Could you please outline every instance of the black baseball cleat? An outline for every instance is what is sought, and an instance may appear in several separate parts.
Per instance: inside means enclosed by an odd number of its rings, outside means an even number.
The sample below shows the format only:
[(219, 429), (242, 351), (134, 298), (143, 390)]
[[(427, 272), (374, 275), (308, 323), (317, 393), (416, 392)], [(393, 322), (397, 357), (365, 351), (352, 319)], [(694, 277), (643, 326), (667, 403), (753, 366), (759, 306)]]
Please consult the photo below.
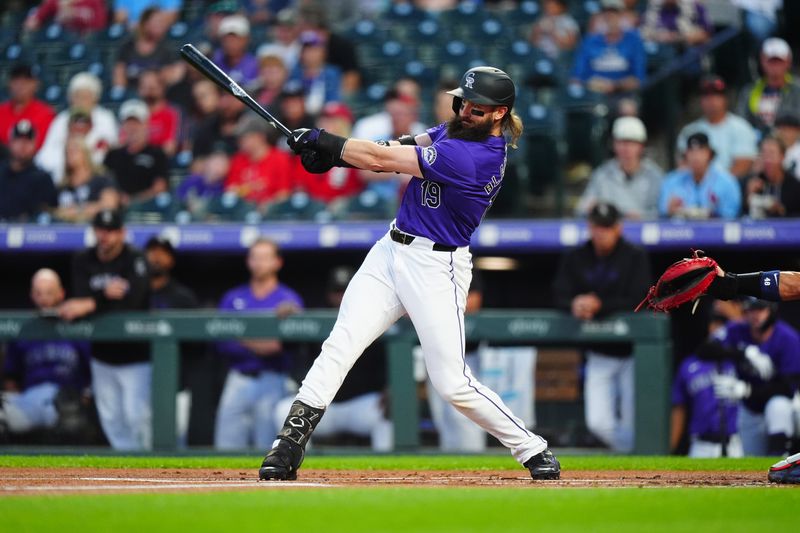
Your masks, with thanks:
[(800, 484), (800, 453), (797, 453), (775, 464), (769, 469), (768, 478), (769, 482), (784, 484)]
[(522, 465), (530, 470), (531, 475), (534, 480), (555, 480), (560, 479), (560, 463), (548, 448), (544, 451), (532, 457)]
[(259, 470), (259, 480), (297, 480), (297, 471), (304, 458), (304, 451), (302, 447), (286, 439), (279, 438), (274, 446), (266, 455)]

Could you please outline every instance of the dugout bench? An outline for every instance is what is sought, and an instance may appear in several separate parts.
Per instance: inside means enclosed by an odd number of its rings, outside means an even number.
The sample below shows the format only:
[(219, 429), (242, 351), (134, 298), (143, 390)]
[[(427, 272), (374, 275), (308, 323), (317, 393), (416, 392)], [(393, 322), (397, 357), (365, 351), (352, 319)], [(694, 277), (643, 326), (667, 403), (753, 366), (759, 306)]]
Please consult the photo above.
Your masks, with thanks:
[[(0, 312), (0, 340), (61, 338), (87, 340), (126, 340), (151, 342), (153, 368), (152, 394), (153, 410), (153, 449), (160, 451), (176, 450), (176, 413), (175, 396), (177, 392), (180, 360), (178, 347), (179, 341), (199, 341), (212, 342), (227, 339), (275, 337), (294, 342), (321, 342), (326, 338), (335, 321), (336, 311), (312, 310), (281, 319), (269, 314), (245, 313), (226, 313), (214, 310), (107, 314), (93, 319), (69, 323), (50, 318), (42, 318), (32, 312)], [(465, 333), (468, 339), (483, 340), (495, 344), (565, 345), (578, 346), (594, 343), (632, 342), (635, 361), (635, 454), (669, 454), (670, 385), (672, 376), (669, 316), (650, 313), (616, 315), (604, 321), (581, 322), (559, 312), (548, 310), (506, 310), (484, 311), (465, 317)], [(391, 406), (416, 406), (417, 398), (413, 372), (412, 349), (418, 342), (411, 323), (404, 319), (384, 335), (387, 350)], [(419, 446), (419, 422), (417, 409), (392, 409), (396, 451), (413, 450)]]

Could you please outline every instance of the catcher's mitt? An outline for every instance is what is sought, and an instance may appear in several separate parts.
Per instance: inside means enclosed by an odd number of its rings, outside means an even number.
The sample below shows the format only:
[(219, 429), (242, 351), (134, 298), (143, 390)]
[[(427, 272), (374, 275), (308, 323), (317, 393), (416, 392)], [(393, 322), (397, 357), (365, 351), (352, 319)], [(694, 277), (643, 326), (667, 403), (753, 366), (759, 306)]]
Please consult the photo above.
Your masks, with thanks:
[(694, 249), (692, 257), (683, 259), (671, 265), (660, 277), (656, 284), (650, 288), (645, 298), (635, 309), (636, 312), (645, 305), (653, 310), (667, 312), (685, 303), (695, 300), (704, 294), (717, 275), (717, 264), (715, 260), (709, 257), (705, 257), (702, 251)]

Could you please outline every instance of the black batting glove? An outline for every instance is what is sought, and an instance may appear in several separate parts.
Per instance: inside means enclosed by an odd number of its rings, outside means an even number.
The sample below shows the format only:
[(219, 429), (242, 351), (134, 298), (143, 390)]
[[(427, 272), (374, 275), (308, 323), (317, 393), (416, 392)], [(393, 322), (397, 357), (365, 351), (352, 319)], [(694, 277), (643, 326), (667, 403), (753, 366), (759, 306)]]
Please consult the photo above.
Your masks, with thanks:
[(318, 148), (318, 140), (323, 130), (316, 128), (311, 129), (305, 128), (300, 128), (292, 131), (291, 136), (287, 139), (287, 143), (294, 153), (300, 155), (303, 151), (308, 149), (313, 150)]

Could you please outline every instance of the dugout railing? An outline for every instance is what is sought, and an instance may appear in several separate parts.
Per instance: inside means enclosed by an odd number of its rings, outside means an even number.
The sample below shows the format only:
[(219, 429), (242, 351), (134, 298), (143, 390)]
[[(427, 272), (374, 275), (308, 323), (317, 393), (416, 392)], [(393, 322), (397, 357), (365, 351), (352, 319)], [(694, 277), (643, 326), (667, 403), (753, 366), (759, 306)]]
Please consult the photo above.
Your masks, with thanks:
[[(19, 339), (131, 340), (150, 342), (153, 366), (152, 391), (153, 413), (153, 449), (160, 451), (176, 450), (176, 397), (180, 367), (179, 342), (273, 337), (296, 342), (324, 341), (335, 322), (336, 313), (328, 310), (312, 310), (282, 319), (266, 314), (224, 313), (209, 309), (205, 311), (170, 311), (110, 314), (72, 323), (41, 317), (31, 312), (0, 312), (0, 341)], [(616, 315), (604, 321), (581, 322), (559, 312), (548, 310), (490, 310), (466, 316), (465, 333), (468, 340), (483, 340), (491, 343), (580, 346), (589, 344), (631, 342), (635, 364), (635, 454), (669, 454), (670, 387), (672, 372), (669, 320), (667, 316), (650, 313)], [(388, 358), (389, 388), (396, 450), (415, 450), (420, 444), (416, 386), (413, 376), (412, 348), (419, 342), (408, 320), (402, 320), (384, 335)]]

